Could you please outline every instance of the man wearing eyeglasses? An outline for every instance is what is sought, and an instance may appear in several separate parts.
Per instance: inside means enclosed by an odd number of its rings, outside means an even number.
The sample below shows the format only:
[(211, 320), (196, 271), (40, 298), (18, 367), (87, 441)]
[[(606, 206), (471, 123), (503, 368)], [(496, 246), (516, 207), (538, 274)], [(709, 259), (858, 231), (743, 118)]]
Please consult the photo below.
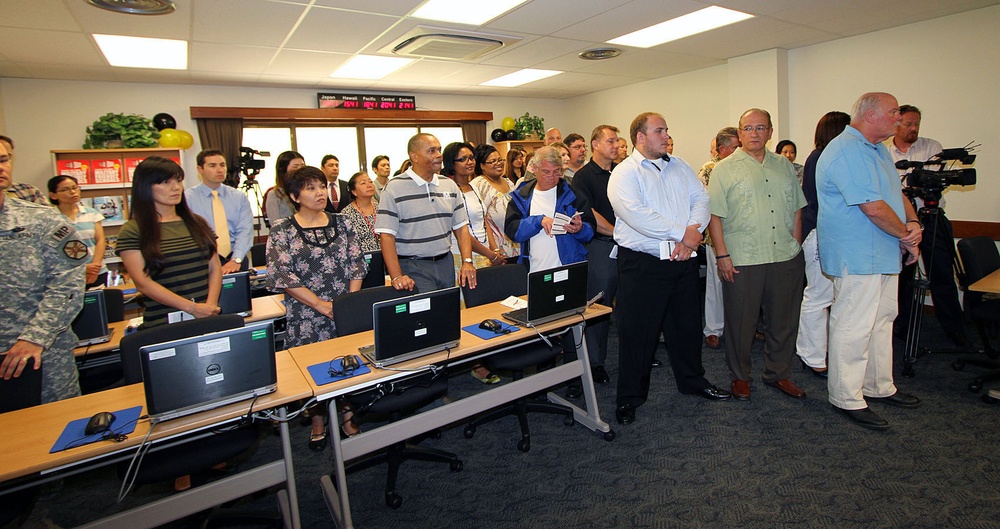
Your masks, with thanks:
[(766, 145), (773, 132), (770, 114), (754, 107), (741, 115), (738, 131), (741, 147), (714, 167), (708, 188), (712, 213), (709, 229), (723, 291), (726, 360), (733, 379), (731, 393), (737, 399), (750, 400), (751, 359), (750, 355), (759, 314), (764, 309), (765, 359), (763, 382), (794, 398), (805, 398), (805, 392), (790, 380), (804, 279), (804, 261), (801, 249), (801, 210), (807, 203), (791, 163), (785, 158), (770, 151)]
[(576, 172), (580, 170), (585, 165), (586, 161), (587, 148), (585, 139), (579, 134), (575, 133), (571, 133), (566, 138), (565, 143), (569, 150), (570, 154), (569, 168), (565, 169), (563, 177), (569, 185), (571, 184)]
[[(32, 185), (24, 183), (15, 183), (11, 182), (5, 192), (10, 196), (49, 207), (51, 204), (38, 188)], [(10, 166), (8, 167), (7, 174), (11, 178), (14, 153), (13, 139), (8, 136), (0, 134), (0, 146), (3, 146), (9, 157)]]

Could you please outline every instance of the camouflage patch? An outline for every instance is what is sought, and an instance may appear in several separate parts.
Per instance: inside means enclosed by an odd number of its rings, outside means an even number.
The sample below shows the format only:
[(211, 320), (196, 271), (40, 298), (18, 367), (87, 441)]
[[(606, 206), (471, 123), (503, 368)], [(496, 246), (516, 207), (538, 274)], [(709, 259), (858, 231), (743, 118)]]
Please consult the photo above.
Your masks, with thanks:
[(88, 257), (89, 253), (85, 244), (78, 240), (69, 240), (63, 247), (63, 251), (67, 257), (76, 260), (80, 260), (86, 257)]

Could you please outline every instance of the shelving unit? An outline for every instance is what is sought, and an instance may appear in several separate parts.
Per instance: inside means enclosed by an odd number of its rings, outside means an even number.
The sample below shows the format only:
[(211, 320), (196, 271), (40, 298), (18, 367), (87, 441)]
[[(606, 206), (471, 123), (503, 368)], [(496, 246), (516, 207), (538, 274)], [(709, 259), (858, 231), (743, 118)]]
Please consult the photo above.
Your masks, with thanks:
[(513, 141), (503, 141), (494, 143), (494, 146), (502, 157), (506, 159), (507, 154), (512, 147), (517, 146), (522, 148), (526, 154), (530, 153), (544, 145), (543, 141), (539, 140), (515, 140)]

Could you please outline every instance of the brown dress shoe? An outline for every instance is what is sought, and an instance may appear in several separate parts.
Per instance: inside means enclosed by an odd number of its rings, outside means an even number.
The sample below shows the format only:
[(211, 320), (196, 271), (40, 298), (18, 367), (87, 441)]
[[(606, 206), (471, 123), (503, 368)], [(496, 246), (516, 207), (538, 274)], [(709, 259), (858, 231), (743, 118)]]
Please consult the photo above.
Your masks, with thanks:
[(731, 395), (738, 400), (750, 400), (750, 386), (749, 381), (739, 380), (733, 380), (731, 388)]
[(764, 382), (780, 390), (791, 397), (800, 399), (806, 397), (805, 391), (787, 379), (770, 382)]
[(719, 349), (721, 346), (721, 341), (719, 336), (715, 335), (710, 335), (705, 338), (705, 342), (708, 347), (712, 349)]

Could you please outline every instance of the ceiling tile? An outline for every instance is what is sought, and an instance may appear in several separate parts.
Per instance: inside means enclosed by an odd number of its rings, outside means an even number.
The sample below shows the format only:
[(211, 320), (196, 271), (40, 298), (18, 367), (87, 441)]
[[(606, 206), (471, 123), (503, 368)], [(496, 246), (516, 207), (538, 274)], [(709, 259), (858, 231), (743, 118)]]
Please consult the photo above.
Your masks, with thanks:
[[(365, 0), (362, 4), (355, 0), (316, 0), (315, 5), (320, 6), (338, 8), (350, 11), (374, 13), (401, 16), (405, 15), (413, 11), (425, 2), (425, 0)], [(307, 0), (296, 0), (307, 4)]]
[(59, 64), (106, 66), (106, 62), (93, 41), (82, 33), (13, 28), (5, 28), (0, 34), (0, 49), (4, 49), (4, 55), (12, 61), (20, 63)]
[[(548, 35), (591, 18), (600, 18), (606, 16), (613, 8), (625, 4), (629, 0), (575, 0), (571, 2), (559, 1), (536, 1), (523, 4), (514, 10), (498, 18), (483, 27), (488, 30), (493, 29), (541, 35)], [(591, 36), (584, 33), (571, 36), (578, 39)]]
[(400, 19), (392, 17), (313, 7), (284, 45), (290, 48), (353, 53), (360, 49), (387, 30)]
[(188, 40), (191, 36), (192, 11), (190, 2), (176, 2), (176, 11), (168, 15), (146, 16), (117, 13), (90, 5), (85, 0), (66, 0), (65, 2), (83, 33), (94, 33)]
[(419, 82), (440, 83), (444, 83), (444, 78), (462, 71), (469, 66), (464, 63), (423, 59), (413, 63), (402, 69), (388, 75), (382, 80), (392, 82)]
[(31, 0), (31, 9), (19, 9), (19, 4), (24, 4), (24, 0), (0, 0), (0, 27), (11, 27), (67, 31), (79, 31), (79, 27), (70, 12), (61, 0)]
[(603, 42), (645, 27), (707, 7), (702, 3), (691, 0), (634, 0), (610, 10), (599, 17), (594, 17), (555, 32), (551, 35), (561, 37), (578, 39), (585, 37), (595, 42)]
[(285, 75), (302, 77), (302, 76), (322, 78), (328, 77), (338, 67), (349, 59), (350, 55), (344, 54), (295, 50), (282, 50), (264, 72), (267, 75)]
[(278, 49), (252, 46), (245, 46), (198, 42), (194, 42), (189, 47), (189, 70), (198, 72), (241, 73), (258, 74), (262, 73), (276, 56)]
[(195, 9), (192, 39), (196, 41), (235, 44), (269, 46), (277, 47), (281, 45), (292, 30), (305, 10), (304, 6), (292, 4), (271, 2), (263, 0), (213, 0), (209, 2), (197, 2)]
[(531, 67), (539, 63), (559, 57), (568, 53), (574, 54), (591, 47), (591, 43), (583, 41), (550, 37), (541, 37), (514, 47), (507, 51), (481, 61), (482, 64), (507, 66), (519, 68)]

